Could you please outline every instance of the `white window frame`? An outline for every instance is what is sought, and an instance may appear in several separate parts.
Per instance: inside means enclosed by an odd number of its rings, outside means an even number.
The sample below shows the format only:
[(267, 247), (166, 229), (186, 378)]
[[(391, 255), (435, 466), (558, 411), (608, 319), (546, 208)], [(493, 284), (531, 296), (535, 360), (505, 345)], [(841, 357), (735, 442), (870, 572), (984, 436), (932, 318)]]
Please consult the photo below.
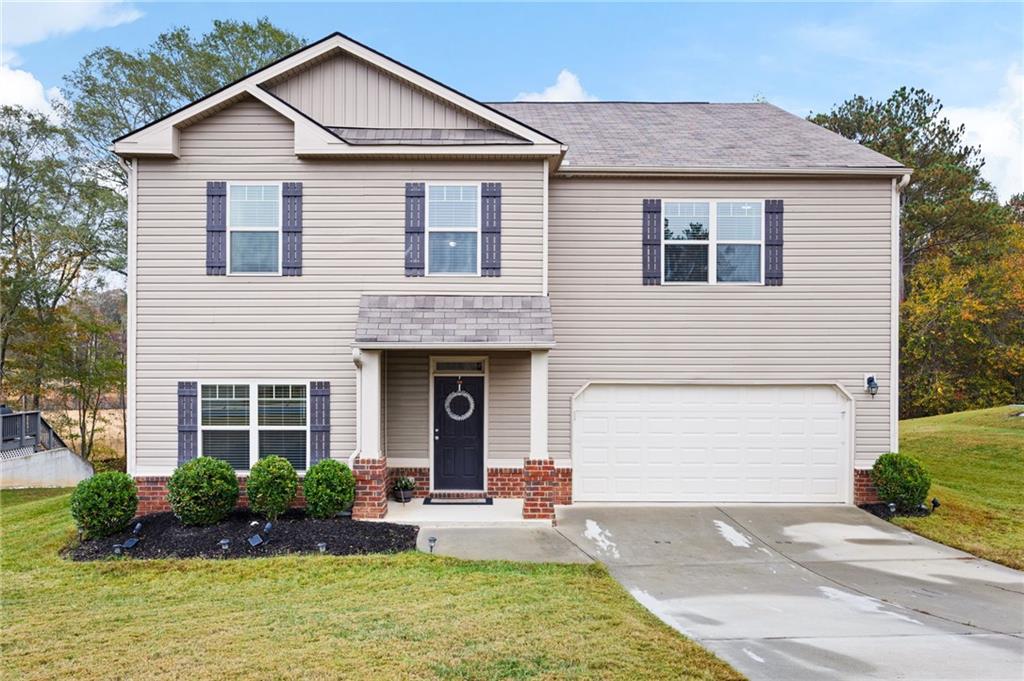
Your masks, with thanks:
[[(197, 456), (203, 456), (203, 431), (249, 431), (249, 469), (234, 471), (240, 475), (248, 475), (253, 465), (259, 461), (259, 432), (263, 430), (294, 431), (305, 430), (305, 467), (296, 473), (303, 477), (310, 467), (310, 396), (311, 380), (283, 380), (279, 379), (263, 380), (237, 379), (226, 378), (219, 380), (197, 381), (198, 387), (197, 423), (198, 427), (198, 449)], [(258, 390), (260, 385), (304, 385), (306, 389), (306, 423), (304, 428), (296, 426), (260, 426), (258, 422), (259, 414), (259, 405)], [(249, 385), (249, 426), (203, 426), (202, 421), (202, 390), (204, 385)]]
[[(425, 266), (425, 276), (446, 277), (481, 277), (482, 241), (482, 182), (446, 181), (444, 182), (425, 182), (424, 244)], [(430, 227), (430, 190), (431, 186), (475, 186), (477, 190), (476, 213), (476, 228), (456, 227)], [(476, 271), (472, 273), (464, 272), (430, 272), (430, 232), (454, 232), (477, 233)]]
[[(281, 276), (283, 269), (283, 182), (265, 181), (227, 181), (225, 222), (226, 228), (226, 271), (228, 276), (253, 276), (258, 277)], [(278, 199), (277, 227), (231, 227), (231, 194), (233, 186), (276, 186)], [(231, 248), (233, 231), (246, 232), (278, 232), (278, 241), (277, 271), (273, 272), (232, 272)]]
[[(711, 285), (730, 286), (763, 286), (765, 274), (765, 199), (741, 199), (674, 198), (668, 199), (662, 198), (662, 218), (659, 226), (661, 247), (661, 281), (662, 285), (703, 286)], [(709, 207), (708, 240), (667, 240), (664, 236), (664, 219), (665, 206), (670, 203), (707, 203)], [(761, 210), (761, 240), (718, 240), (717, 212), (719, 203), (751, 203), (759, 205)], [(717, 245), (760, 245), (759, 281), (747, 282), (717, 282)], [(666, 249), (667, 244), (690, 245), (706, 245), (708, 249), (708, 281), (691, 282), (679, 281), (667, 281), (666, 276), (667, 264)]]

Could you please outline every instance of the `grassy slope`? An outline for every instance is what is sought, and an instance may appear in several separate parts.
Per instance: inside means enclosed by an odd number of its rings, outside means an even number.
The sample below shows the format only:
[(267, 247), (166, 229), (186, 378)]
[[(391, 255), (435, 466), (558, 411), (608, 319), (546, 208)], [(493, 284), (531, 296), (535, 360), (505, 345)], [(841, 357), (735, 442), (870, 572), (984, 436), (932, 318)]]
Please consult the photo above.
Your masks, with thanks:
[(568, 566), (459, 561), (418, 554), (343, 558), (316, 556), (220, 561), (117, 561), (77, 564), (59, 559), (55, 553), (73, 536), (65, 490), (0, 492), (0, 669), (5, 679), (75, 678), (79, 680), (139, 675), (149, 678), (321, 678), (325, 677), (478, 679), (519, 678), (631, 678), (740, 679), (739, 675), (699, 646), (675, 633), (635, 603), (599, 566)]
[(1024, 418), (1016, 417), (1021, 408), (1004, 407), (909, 420), (901, 423), (901, 450), (920, 459), (932, 474), (933, 484), (930, 494), (939, 498), (942, 505), (937, 512), (927, 518), (905, 518), (896, 520), (900, 525), (932, 539), (1009, 566), (1024, 570)]

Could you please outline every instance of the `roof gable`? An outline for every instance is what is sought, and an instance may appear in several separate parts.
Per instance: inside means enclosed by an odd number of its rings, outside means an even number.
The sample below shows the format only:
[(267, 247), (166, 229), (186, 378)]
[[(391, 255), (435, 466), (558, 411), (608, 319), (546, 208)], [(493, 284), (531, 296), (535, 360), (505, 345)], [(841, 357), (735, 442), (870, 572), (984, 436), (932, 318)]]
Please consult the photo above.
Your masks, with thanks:
[[(422, 111), (429, 102), (441, 120), (457, 120), (461, 127), (477, 126), (494, 128), (522, 138), (525, 144), (502, 152), (526, 155), (558, 155), (564, 150), (559, 142), (501, 112), (487, 106), (339, 33), (334, 33), (154, 122), (114, 141), (114, 151), (123, 156), (155, 156), (178, 157), (179, 130), (247, 95), (254, 97), (295, 123), (295, 154), (300, 155), (377, 155), (414, 153), (418, 155), (434, 152), (441, 154), (486, 154), (494, 152), (486, 145), (467, 145), (455, 149), (449, 145), (439, 145), (436, 149), (426, 145), (417, 145), (411, 150), (401, 145), (353, 146), (327, 129), (329, 123), (311, 116), (305, 102), (295, 98), (294, 93), (303, 89), (300, 85), (286, 85), (289, 81), (326, 64), (358, 65), (361, 69), (371, 69), (379, 86), (383, 75), (389, 99), (394, 92), (401, 107), (407, 99), (410, 112), (415, 101)], [(324, 95), (317, 94), (322, 106), (315, 111), (323, 116), (327, 110)], [(356, 106), (371, 108), (369, 100)], [(379, 110), (379, 98), (372, 105)], [(356, 96), (365, 96), (365, 92), (355, 92)]]

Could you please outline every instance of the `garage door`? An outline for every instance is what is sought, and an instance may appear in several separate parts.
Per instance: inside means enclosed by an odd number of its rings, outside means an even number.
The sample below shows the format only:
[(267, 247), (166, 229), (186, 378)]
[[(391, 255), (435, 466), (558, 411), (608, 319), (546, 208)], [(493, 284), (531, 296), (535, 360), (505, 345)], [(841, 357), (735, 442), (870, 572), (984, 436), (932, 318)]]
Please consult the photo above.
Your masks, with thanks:
[(850, 454), (848, 398), (830, 386), (709, 386), (591, 384), (574, 401), (572, 441), (575, 501), (794, 502), (842, 503), (849, 499)]

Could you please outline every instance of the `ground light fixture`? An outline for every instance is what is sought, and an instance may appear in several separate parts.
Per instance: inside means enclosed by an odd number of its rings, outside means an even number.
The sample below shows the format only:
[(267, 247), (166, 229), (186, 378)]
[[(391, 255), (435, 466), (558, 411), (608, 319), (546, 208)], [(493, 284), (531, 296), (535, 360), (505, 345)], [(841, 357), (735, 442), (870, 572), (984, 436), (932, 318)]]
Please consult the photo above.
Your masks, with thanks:
[(434, 549), (437, 542), (437, 536), (429, 536), (428, 539), (429, 550), (431, 554), (434, 553)]
[(230, 545), (230, 540), (227, 538), (222, 538), (218, 543), (222, 552), (226, 553), (229, 549)]
[(324, 554), (326, 551), (327, 546), (325, 542), (318, 542), (316, 546), (319, 553)]
[(254, 548), (264, 543), (263, 538), (257, 533), (247, 539), (250, 546)]
[(137, 535), (141, 532), (142, 528), (142, 524), (141, 522), (137, 522), (133, 528), (131, 532), (135, 535)]
[(931, 504), (933, 512), (941, 505), (938, 499), (933, 497), (932, 501), (931, 499)]
[(113, 551), (115, 556), (121, 556), (123, 552), (123, 548), (121, 544), (114, 544), (113, 547)]
[(122, 545), (123, 549), (127, 550), (131, 549), (138, 544), (140, 540), (134, 536), (124, 541)]
[(895, 503), (890, 502), (888, 505), (888, 509), (890, 513), (890, 514), (895, 515), (896, 511), (896, 507)]

